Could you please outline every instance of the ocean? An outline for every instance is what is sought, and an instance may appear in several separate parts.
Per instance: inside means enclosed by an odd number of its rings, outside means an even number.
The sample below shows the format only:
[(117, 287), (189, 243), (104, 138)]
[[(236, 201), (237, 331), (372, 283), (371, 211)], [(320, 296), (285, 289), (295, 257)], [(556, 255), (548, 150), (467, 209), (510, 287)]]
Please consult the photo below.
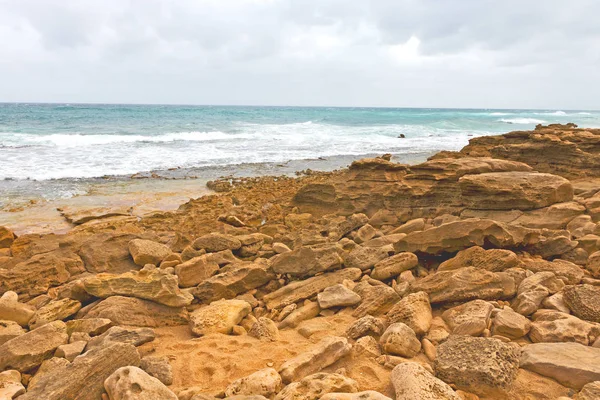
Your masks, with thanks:
[(100, 178), (123, 179), (137, 173), (168, 172), (170, 177), (197, 176), (210, 169), (212, 175), (234, 171), (241, 166), (280, 165), (291, 161), (295, 169), (304, 165), (319, 168), (312, 160), (338, 160), (323, 167), (332, 167), (362, 156), (392, 153), (397, 161), (421, 160), (439, 150), (459, 150), (473, 137), (503, 133), (511, 130), (532, 129), (537, 124), (573, 122), (584, 127), (600, 127), (600, 111), (452, 109), (217, 106), (137, 105), (57, 104), (11, 104), (0, 104), (0, 191), (16, 193), (34, 190), (46, 197), (78, 195), (77, 183)]

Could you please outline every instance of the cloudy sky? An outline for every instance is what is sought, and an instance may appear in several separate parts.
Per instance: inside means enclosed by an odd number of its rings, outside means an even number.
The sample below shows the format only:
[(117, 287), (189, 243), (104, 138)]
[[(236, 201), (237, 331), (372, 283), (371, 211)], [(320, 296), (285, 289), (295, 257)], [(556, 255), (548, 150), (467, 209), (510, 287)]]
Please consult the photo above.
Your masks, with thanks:
[(0, 101), (289, 105), (590, 109), (600, 109), (600, 0), (587, 0), (183, 0), (0, 0)]

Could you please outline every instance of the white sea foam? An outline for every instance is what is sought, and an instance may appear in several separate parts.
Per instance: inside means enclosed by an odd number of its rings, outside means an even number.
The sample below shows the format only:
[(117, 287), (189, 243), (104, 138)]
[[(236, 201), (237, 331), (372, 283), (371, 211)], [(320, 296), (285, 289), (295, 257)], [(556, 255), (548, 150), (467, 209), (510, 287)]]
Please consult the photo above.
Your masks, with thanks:
[(509, 119), (502, 118), (497, 121), (512, 124), (536, 124), (545, 123), (546, 121), (540, 119), (530, 118), (521, 117), (517, 118), (507, 118)]
[(495, 116), (505, 116), (510, 115), (513, 113), (501, 112), (493, 112), (488, 115)]

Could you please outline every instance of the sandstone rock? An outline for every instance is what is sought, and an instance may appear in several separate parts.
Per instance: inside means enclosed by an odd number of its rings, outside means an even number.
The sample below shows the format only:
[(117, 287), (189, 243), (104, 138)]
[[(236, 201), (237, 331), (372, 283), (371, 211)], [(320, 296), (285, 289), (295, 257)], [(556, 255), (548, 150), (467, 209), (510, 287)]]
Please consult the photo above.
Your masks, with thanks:
[(564, 300), (566, 304), (573, 313), (573, 314), (582, 319), (595, 322), (600, 322), (600, 287), (585, 284), (581, 285), (568, 286), (564, 289), (563, 294)]
[(392, 307), (400, 298), (397, 292), (387, 285), (379, 285), (373, 286), (366, 282), (361, 282), (355, 286), (354, 291), (358, 293), (362, 300), (360, 304), (353, 313), (353, 316), (359, 318), (368, 315), (378, 316), (383, 315), (391, 309)]
[(531, 341), (535, 343), (540, 342), (576, 342), (584, 345), (588, 345), (592, 344), (596, 337), (600, 336), (600, 324), (596, 325), (582, 320), (574, 316), (556, 311), (548, 310), (538, 310), (532, 317), (533, 320), (529, 334)]
[(140, 268), (133, 262), (128, 247), (129, 242), (137, 237), (135, 235), (115, 233), (99, 233), (92, 236), (84, 242), (78, 252), (85, 265), (86, 270), (91, 273), (98, 273), (105, 272), (119, 274)]
[(429, 296), (424, 292), (418, 292), (407, 295), (399, 301), (388, 311), (387, 316), (389, 323), (393, 323), (402, 322), (412, 329), (416, 335), (421, 336), (428, 332), (431, 325), (432, 318), (432, 310), (429, 301)]
[(376, 339), (371, 336), (363, 336), (356, 340), (356, 341), (352, 348), (352, 351), (355, 357), (363, 355), (372, 358), (376, 358), (382, 355), (380, 347)]
[(325, 244), (314, 246), (303, 246), (288, 252), (283, 253), (271, 258), (271, 266), (274, 272), (282, 274), (289, 274), (293, 276), (312, 276), (318, 273), (340, 268), (342, 260), (338, 253), (336, 246), (332, 244)]
[(68, 336), (66, 332), (66, 325), (61, 321), (55, 321), (41, 327), (14, 338), (6, 342), (0, 346), (0, 370), (11, 369), (15, 369), (21, 372), (26, 372), (40, 365), (44, 359), (50, 358), (58, 346), (66, 344), (68, 340)]
[(423, 231), (410, 233), (394, 245), (395, 252), (419, 252), (436, 255), (445, 252), (449, 253), (459, 251), (474, 246), (481, 246), (487, 244), (500, 248), (506, 248), (523, 247), (535, 244), (539, 239), (539, 231), (504, 224), (485, 219), (468, 219), (449, 223)]
[(349, 216), (343, 220), (337, 221), (332, 221), (329, 225), (327, 229), (328, 233), (328, 238), (332, 241), (338, 241), (344, 236), (352, 231), (357, 229), (368, 223), (369, 218), (364, 214), (358, 213)]
[(131, 240), (128, 245), (129, 251), (135, 263), (136, 264), (143, 267), (147, 264), (151, 264), (158, 266), (162, 260), (169, 256), (172, 252), (168, 246), (149, 240), (139, 239)]
[(564, 260), (556, 259), (551, 262), (540, 258), (524, 257), (522, 265), (526, 269), (535, 273), (548, 271), (554, 273), (557, 277), (564, 278), (566, 284), (576, 284), (580, 282), (584, 275), (584, 271), (577, 265), (571, 262)]
[(438, 272), (416, 281), (410, 285), (411, 291), (414, 292), (423, 291), (429, 294), (431, 304), (459, 301), (463, 301), (475, 299), (492, 300), (511, 297), (515, 292), (515, 286), (514, 279), (504, 273), (496, 273), (472, 267), (468, 267), (455, 270)]
[(63, 320), (76, 313), (81, 309), (81, 304), (79, 301), (70, 299), (61, 299), (63, 300), (52, 301), (38, 309), (29, 322), (30, 329), (35, 329), (47, 323), (57, 320)]
[(177, 277), (154, 267), (145, 267), (141, 270), (136, 272), (129, 272), (118, 275), (104, 273), (84, 279), (83, 282), (85, 290), (93, 296), (101, 298), (107, 298), (113, 296), (126, 296), (149, 300), (172, 307), (181, 307), (191, 304), (193, 297), (190, 293), (183, 292), (179, 289)]
[(251, 257), (256, 255), (263, 245), (267, 236), (259, 233), (253, 233), (255, 234), (241, 235), (236, 237), (241, 243), (241, 247), (234, 252), (241, 257)]
[(481, 300), (474, 300), (469, 302), (447, 310), (441, 315), (452, 333), (462, 335), (479, 336), (488, 328), (492, 311), (494, 307), (488, 302)]
[(515, 253), (509, 250), (497, 249), (486, 250), (478, 246), (474, 246), (458, 252), (456, 256), (441, 263), (437, 270), (442, 271), (454, 270), (465, 267), (474, 267), (480, 269), (484, 269), (493, 272), (499, 272), (511, 268), (518, 267), (520, 262)]
[(90, 318), (88, 319), (77, 319), (71, 320), (66, 322), (67, 329), (67, 333), (71, 335), (78, 332), (85, 333), (91, 336), (96, 336), (106, 332), (109, 328), (113, 326), (113, 322), (109, 319), (101, 318)]
[(305, 377), (299, 381), (288, 385), (280, 392), (275, 396), (274, 400), (316, 400), (329, 393), (337, 393), (341, 392), (350, 393), (354, 393), (358, 391), (358, 383), (352, 379), (336, 373), (317, 373)]
[(565, 313), (570, 314), (571, 312), (564, 300), (563, 292), (559, 292), (544, 299), (542, 303), (543, 308), (551, 309), (559, 311)]
[(322, 292), (317, 295), (319, 306), (324, 309), (335, 307), (343, 307), (356, 305), (361, 301), (361, 297), (357, 294), (341, 284), (338, 284), (327, 288)]
[(59, 357), (64, 358), (71, 362), (78, 356), (82, 353), (86, 346), (87, 342), (83, 341), (77, 341), (72, 343), (62, 345), (58, 347), (55, 353), (55, 357)]
[(520, 361), (520, 367), (554, 379), (564, 385), (572, 388), (579, 389), (588, 383), (600, 380), (600, 365), (597, 360), (600, 356), (600, 348), (589, 347), (576, 343), (537, 343), (523, 346)]
[(0, 296), (0, 320), (4, 320), (13, 321), (22, 326), (27, 326), (29, 322), (35, 313), (35, 307), (23, 303), (19, 303), (17, 293), (9, 291)]
[(179, 283), (180, 287), (191, 287), (197, 285), (212, 276), (219, 271), (219, 265), (207, 254), (191, 259), (175, 266), (175, 272), (179, 279)]
[(516, 377), (519, 366), (519, 353), (516, 347), (491, 338), (478, 338), (467, 336), (452, 335), (443, 343), (438, 346), (436, 358), (434, 364), (436, 375), (446, 383), (451, 383), (464, 390), (478, 394), (482, 394), (499, 389), (509, 389)]
[(368, 247), (358, 246), (345, 255), (344, 253), (343, 261), (346, 268), (358, 268), (362, 270), (370, 269), (376, 264), (389, 257), (389, 253), (394, 251), (389, 246), (381, 247)]
[(141, 360), (140, 364), (140, 368), (153, 377), (157, 379), (165, 385), (171, 385), (173, 382), (173, 374), (171, 365), (170, 365), (168, 357), (152, 356), (146, 356)]
[(412, 329), (403, 323), (392, 323), (380, 338), (380, 343), (384, 351), (389, 354), (410, 358), (415, 356), (421, 351), (421, 344)]
[(190, 314), (190, 321), (192, 332), (196, 335), (200, 336), (215, 333), (229, 334), (235, 325), (239, 324), (242, 319), (251, 312), (251, 307), (247, 302), (240, 300), (219, 300), (197, 310)]
[(281, 378), (278, 372), (272, 368), (265, 368), (245, 377), (239, 379), (231, 383), (225, 390), (225, 396), (227, 397), (241, 395), (260, 395), (270, 398), (278, 393), (282, 383)]
[(577, 400), (594, 400), (600, 398), (600, 381), (596, 381), (587, 384), (583, 387), (577, 396)]
[(117, 296), (112, 296), (103, 300), (91, 308), (82, 318), (86, 319), (91, 318), (103, 318), (111, 320), (116, 325), (143, 326), (151, 327), (181, 325), (186, 324), (189, 318), (187, 311), (181, 307), (176, 308), (163, 305), (146, 300), (136, 298)]
[(359, 244), (363, 243), (371, 239), (376, 235), (377, 231), (372, 225), (368, 224), (366, 224), (356, 231), (356, 234), (354, 238), (355, 242)]
[(154, 400), (158, 399), (171, 400), (177, 400), (177, 396), (172, 392), (162, 383), (157, 379), (152, 377), (141, 369), (134, 366), (126, 366), (118, 369), (111, 374), (104, 382), (104, 386), (111, 400)]
[(19, 371), (13, 370), (8, 370), (0, 373), (0, 399), (9, 400), (17, 397), (25, 393), (25, 388), (21, 382), (21, 375)]
[(352, 347), (345, 338), (339, 337), (327, 337), (322, 340), (312, 349), (284, 362), (279, 370), (283, 383), (288, 383), (298, 381), (309, 375), (319, 371), (335, 362), (349, 353)]
[(136, 347), (154, 340), (155, 336), (154, 330), (150, 328), (136, 328), (113, 326), (104, 333), (89, 340), (87, 344), (86, 351), (99, 347), (104, 348), (109, 347), (116, 343), (121, 343), (130, 344)]
[(15, 235), (14, 234), (11, 230), (6, 227), (2, 226), (0, 226), (0, 249), (9, 248), (12, 244), (15, 239)]
[(495, 210), (501, 209), (506, 210), (530, 210), (549, 206), (556, 203), (567, 202), (573, 200), (573, 187), (568, 180), (559, 176), (545, 173), (517, 171), (519, 172), (500, 172), (471, 175), (466, 175), (459, 179), (459, 184), (463, 198), (470, 209)]
[(243, 244), (236, 238), (234, 236), (217, 233), (211, 233), (200, 237), (195, 240), (192, 245), (197, 250), (203, 249), (207, 252), (217, 252), (225, 250), (235, 250), (239, 249)]
[(304, 304), (300, 307), (294, 310), (279, 323), (278, 328), (283, 329), (291, 327), (296, 327), (300, 322), (311, 319), (317, 316), (322, 311), (318, 303), (306, 300)]
[(248, 332), (248, 335), (256, 338), (262, 341), (277, 341), (279, 338), (279, 331), (274, 321), (265, 317), (260, 317), (252, 326)]
[(13, 321), (8, 321), (0, 320), (0, 345), (16, 337), (27, 332), (17, 323)]
[(559, 279), (551, 272), (540, 272), (532, 275), (523, 280), (520, 284), (517, 291), (517, 296), (513, 302), (512, 308), (518, 313), (526, 316), (535, 312), (540, 306), (544, 298), (561, 290), (564, 286), (563, 281)]
[(194, 296), (204, 302), (208, 302), (223, 299), (229, 299), (246, 292), (264, 285), (276, 277), (265, 262), (256, 261), (252, 263), (235, 264), (225, 270), (205, 280), (192, 290)]
[(498, 312), (495, 316), (492, 323), (492, 329), (491, 331), (492, 335), (500, 335), (513, 340), (525, 336), (529, 331), (531, 327), (531, 322), (525, 317), (514, 311), (509, 307), (505, 307), (502, 311)]
[(370, 315), (367, 315), (357, 320), (348, 327), (346, 334), (349, 338), (353, 339), (357, 339), (364, 336), (368, 335), (372, 335), (379, 336), (384, 332), (384, 325), (383, 321)]
[(275, 291), (268, 294), (263, 298), (266, 304), (268, 309), (279, 309), (291, 304), (311, 297), (317, 294), (326, 288), (342, 282), (347, 279), (354, 281), (360, 278), (362, 273), (359, 269), (353, 268), (349, 268), (327, 273), (300, 281), (293, 282)]
[(418, 265), (418, 257), (412, 253), (403, 252), (384, 259), (376, 263), (370, 277), (382, 281), (399, 275), (403, 272), (412, 269)]
[(353, 393), (329, 393), (324, 395), (320, 397), (320, 400), (391, 400), (391, 399), (376, 391), (369, 390), (361, 392)]
[(293, 251), (286, 245), (284, 243), (276, 242), (277, 243), (273, 243), (273, 251), (278, 254), (281, 254)]
[(455, 393), (449, 385), (434, 376), (420, 364), (413, 362), (408, 362), (397, 365), (392, 371), (391, 380), (396, 396), (396, 400), (461, 400), (461, 397)]

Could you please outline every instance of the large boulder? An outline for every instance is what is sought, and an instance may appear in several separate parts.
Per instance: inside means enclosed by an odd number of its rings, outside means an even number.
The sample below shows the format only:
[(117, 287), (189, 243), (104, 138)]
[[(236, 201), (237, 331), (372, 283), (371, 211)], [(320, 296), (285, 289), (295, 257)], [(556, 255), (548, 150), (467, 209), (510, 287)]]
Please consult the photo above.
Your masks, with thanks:
[(412, 293), (406, 296), (399, 301), (390, 309), (386, 315), (389, 323), (394, 323), (401, 322), (405, 324), (413, 330), (416, 335), (421, 336), (428, 332), (432, 321), (432, 310), (427, 293), (423, 292), (419, 292), (415, 293)]
[(498, 335), (506, 337), (512, 340), (520, 338), (526, 335), (529, 331), (531, 327), (531, 323), (529, 319), (514, 311), (510, 307), (506, 307), (495, 314), (492, 324), (492, 328), (491, 333), (494, 335)]
[(39, 308), (29, 322), (29, 326), (31, 329), (35, 329), (49, 322), (66, 319), (78, 312), (81, 308), (81, 304), (79, 301), (70, 299), (63, 299), (49, 302), (49, 303)]
[(600, 348), (591, 347), (576, 343), (535, 343), (523, 346), (520, 361), (520, 367), (551, 378), (556, 380), (563, 385), (576, 389), (580, 389), (588, 383), (600, 380), (600, 363), (597, 362), (600, 357)]
[(557, 311), (551, 310), (538, 310), (532, 317), (533, 320), (529, 334), (531, 341), (535, 343), (540, 342), (576, 342), (585, 345), (591, 345), (597, 337), (600, 337), (600, 324), (594, 324), (580, 319), (574, 316)]
[(0, 320), (4, 320), (13, 321), (22, 326), (27, 326), (36, 311), (35, 307), (28, 304), (22, 303), (19, 302), (18, 294), (12, 291), (6, 291), (0, 298)]
[(383, 281), (397, 276), (407, 270), (414, 268), (418, 265), (418, 259), (416, 255), (407, 252), (403, 252), (394, 255), (388, 258), (385, 258), (375, 264), (373, 270), (370, 274), (371, 278)]
[(212, 276), (219, 271), (219, 265), (213, 258), (211, 253), (195, 257), (175, 266), (175, 272), (179, 279), (179, 285), (185, 288), (195, 286)]
[(478, 394), (486, 395), (495, 391), (500, 391), (509, 389), (516, 377), (519, 366), (519, 355), (518, 346), (508, 344), (496, 339), (455, 335), (451, 335), (446, 341), (438, 346), (434, 367), (436, 376), (445, 382), (453, 384), (462, 389)]
[(0, 320), (0, 345), (1, 345), (10, 340), (27, 332), (17, 323), (13, 321)]
[(163, 244), (149, 240), (141, 239), (135, 239), (130, 241), (128, 245), (129, 251), (135, 263), (136, 264), (143, 267), (147, 264), (152, 264), (157, 266), (168, 256), (172, 253), (171, 249), (167, 246)]
[(340, 268), (342, 263), (342, 260), (338, 253), (337, 247), (333, 244), (323, 244), (325, 245), (307, 246), (300, 247), (291, 251), (277, 255), (270, 259), (272, 270), (279, 274), (289, 274), (293, 276), (312, 276), (318, 273)]
[(118, 369), (111, 374), (104, 382), (104, 387), (111, 400), (153, 400), (157, 399), (164, 400), (178, 400), (177, 396), (171, 391), (161, 382), (157, 379), (149, 375), (140, 368), (133, 366), (126, 366)]
[(189, 317), (186, 309), (182, 307), (170, 307), (150, 301), (131, 297), (113, 296), (101, 301), (88, 310), (81, 318), (103, 318), (111, 320), (115, 325), (141, 326), (152, 327), (182, 325), (188, 323)]
[(131, 257), (128, 247), (129, 242), (137, 237), (131, 234), (113, 233), (99, 233), (92, 236), (84, 242), (78, 252), (85, 265), (86, 270), (91, 273), (100, 273), (104, 272), (118, 274), (139, 269)]
[(398, 322), (390, 325), (383, 334), (380, 339), (380, 343), (384, 352), (390, 354), (408, 358), (411, 358), (417, 355), (421, 349), (421, 343), (413, 330), (404, 323)]
[(14, 370), (8, 370), (6, 371), (0, 372), (0, 399), (9, 400), (17, 397), (25, 393), (25, 388), (21, 382), (22, 377), (18, 371)]
[(582, 285), (566, 286), (563, 292), (563, 297), (566, 304), (573, 313), (576, 316), (585, 320), (596, 322), (600, 322), (600, 287), (587, 284)]
[(495, 273), (482, 269), (478, 269), (474, 267), (466, 267), (455, 270), (437, 272), (415, 281), (410, 286), (411, 292), (417, 292), (422, 291), (428, 293), (431, 304), (452, 302), (459, 301), (465, 301), (474, 299), (493, 300), (512, 297), (516, 290), (514, 279), (506, 273), (502, 272)]
[(352, 314), (358, 318), (368, 315), (379, 316), (384, 314), (390, 310), (394, 304), (396, 304), (400, 297), (394, 289), (386, 285), (372, 285), (366, 281), (362, 281), (355, 286), (353, 290), (361, 297), (362, 301)]
[(540, 235), (539, 231), (504, 224), (487, 219), (472, 218), (448, 223), (423, 231), (414, 232), (409, 234), (394, 245), (395, 252), (420, 252), (434, 255), (446, 252), (450, 253), (459, 251), (474, 246), (481, 246), (485, 245), (500, 248), (506, 248), (523, 247), (537, 243)]
[(448, 384), (432, 375), (429, 371), (419, 364), (414, 362), (407, 362), (397, 365), (392, 371), (391, 380), (396, 396), (396, 400), (461, 400), (461, 398)]
[(193, 296), (187, 292), (183, 292), (179, 289), (177, 276), (168, 273), (155, 267), (148, 266), (139, 271), (133, 272), (128, 272), (118, 275), (103, 273), (83, 279), (83, 284), (86, 291), (93, 296), (101, 298), (107, 298), (113, 296), (123, 296), (132, 297), (149, 300), (172, 307), (181, 307), (191, 304)]
[(117, 369), (127, 366), (138, 366), (140, 362), (140, 357), (135, 347), (129, 344), (115, 344), (108, 347), (91, 350), (78, 357), (71, 363), (60, 364), (46, 372), (29, 385), (27, 393), (19, 399), (24, 400), (63, 400), (67, 399), (76, 400), (101, 399), (104, 391), (104, 381)]
[(215, 333), (229, 334), (235, 325), (239, 324), (242, 319), (251, 312), (251, 307), (248, 302), (241, 300), (220, 300), (214, 302), (207, 306), (198, 309), (190, 314), (190, 321), (192, 332), (196, 335), (200, 336)]
[(357, 246), (347, 253), (343, 256), (345, 268), (358, 268), (362, 270), (366, 270), (374, 267), (374, 265), (389, 257), (389, 253), (393, 251), (391, 246), (377, 247), (369, 247)]
[(464, 335), (479, 336), (487, 329), (490, 323), (491, 314), (494, 308), (492, 304), (483, 300), (473, 300), (468, 302), (444, 311), (442, 317), (450, 329), (452, 333)]
[(519, 266), (520, 261), (513, 251), (501, 249), (492, 249), (486, 250), (479, 246), (474, 246), (458, 252), (455, 257), (447, 260), (440, 264), (437, 270), (442, 271), (454, 270), (465, 267), (474, 267), (480, 269), (484, 269), (493, 272), (497, 272), (512, 268)]
[(309, 375), (320, 371), (324, 368), (332, 364), (349, 353), (352, 347), (348, 342), (346, 338), (340, 337), (326, 337), (313, 348), (283, 363), (279, 371), (283, 382), (288, 383), (297, 381)]
[(326, 289), (317, 295), (317, 298), (320, 308), (325, 309), (335, 307), (343, 307), (356, 305), (361, 301), (361, 297), (356, 293), (341, 284), (337, 284)]
[(243, 395), (259, 395), (271, 398), (278, 393), (282, 383), (279, 373), (274, 368), (265, 368), (245, 377), (239, 379), (229, 384), (225, 390), (225, 396), (227, 397)]
[(568, 180), (559, 176), (545, 173), (518, 171), (520, 172), (499, 172), (470, 175), (466, 175), (459, 179), (459, 184), (463, 198), (468, 208), (483, 210), (530, 210), (549, 206), (556, 203), (567, 202), (573, 200), (573, 187)]

